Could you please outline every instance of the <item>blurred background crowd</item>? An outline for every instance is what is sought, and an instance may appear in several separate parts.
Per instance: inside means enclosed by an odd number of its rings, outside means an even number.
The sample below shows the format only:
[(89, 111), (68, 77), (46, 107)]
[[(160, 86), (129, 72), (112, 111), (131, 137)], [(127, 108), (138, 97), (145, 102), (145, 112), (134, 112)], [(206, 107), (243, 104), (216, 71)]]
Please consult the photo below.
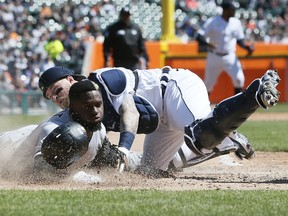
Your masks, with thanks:
[[(34, 90), (38, 89), (38, 74), (55, 64), (69, 67), (76, 72), (81, 72), (85, 51), (86, 41), (103, 41), (102, 33), (107, 26), (118, 19), (119, 12), (123, 6), (127, 5), (131, 8), (132, 20), (142, 28), (143, 35), (146, 40), (159, 40), (161, 35), (161, 0), (33, 0), (0, 0), (0, 89), (21, 91)], [(262, 41), (266, 43), (288, 43), (288, 13), (287, 0), (238, 0), (239, 8), (236, 15), (242, 21), (248, 39), (254, 41)], [(212, 0), (175, 0), (176, 35), (185, 43), (195, 39), (195, 33), (205, 20), (219, 12), (219, 5), (222, 1)]]

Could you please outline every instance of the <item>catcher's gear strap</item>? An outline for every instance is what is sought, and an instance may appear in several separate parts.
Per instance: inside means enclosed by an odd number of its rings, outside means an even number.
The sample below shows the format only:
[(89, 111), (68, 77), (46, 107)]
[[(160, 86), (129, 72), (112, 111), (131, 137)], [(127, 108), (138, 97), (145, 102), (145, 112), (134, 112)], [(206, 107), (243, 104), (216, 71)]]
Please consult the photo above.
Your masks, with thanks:
[(142, 97), (137, 95), (133, 95), (133, 98), (137, 109), (140, 115), (139, 118), (138, 128), (137, 133), (140, 134), (147, 134), (151, 133), (157, 129), (159, 122), (159, 115), (155, 108), (149, 101)]
[(186, 165), (187, 163), (187, 161), (184, 153), (181, 147), (178, 151), (179, 154), (183, 164)]
[(138, 72), (139, 71), (135, 70), (133, 72), (135, 79), (134, 91), (135, 93), (138, 87), (139, 81), (139, 77)]
[(168, 81), (170, 80), (169, 72), (172, 68), (168, 66), (166, 66), (162, 68), (162, 75), (160, 79), (161, 86), (162, 92), (162, 98), (164, 98), (165, 93)]

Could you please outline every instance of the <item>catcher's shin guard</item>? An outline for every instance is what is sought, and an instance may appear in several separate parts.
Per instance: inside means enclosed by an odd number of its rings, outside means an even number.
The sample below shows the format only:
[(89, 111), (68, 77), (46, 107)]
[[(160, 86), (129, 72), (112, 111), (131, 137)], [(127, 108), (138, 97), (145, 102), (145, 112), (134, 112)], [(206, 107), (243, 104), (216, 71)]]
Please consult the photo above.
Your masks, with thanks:
[(275, 105), (278, 101), (279, 97), (279, 93), (276, 88), (280, 80), (280, 79), (276, 71), (272, 70), (268, 70), (262, 78), (254, 80), (247, 88), (245, 91), (240, 93), (221, 102), (214, 108), (212, 117), (209, 117), (191, 124), (185, 127), (185, 141), (186, 143), (192, 151), (201, 152), (202, 148), (212, 149), (216, 146), (227, 136), (233, 131), (239, 127), (242, 123), (246, 121), (249, 116), (254, 113), (257, 108), (261, 107), (266, 108)]

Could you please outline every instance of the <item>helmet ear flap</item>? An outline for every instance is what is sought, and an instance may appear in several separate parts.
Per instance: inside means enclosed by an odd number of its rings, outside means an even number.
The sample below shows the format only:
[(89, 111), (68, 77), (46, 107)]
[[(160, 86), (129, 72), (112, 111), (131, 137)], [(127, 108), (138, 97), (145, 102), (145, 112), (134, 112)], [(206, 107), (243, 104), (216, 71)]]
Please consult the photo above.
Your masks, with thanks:
[(88, 149), (89, 143), (89, 139), (86, 132), (85, 128), (81, 124), (74, 122), (68, 122), (70, 123), (65, 123), (59, 126), (52, 131), (49, 135), (44, 138), (41, 148), (42, 157), (47, 163), (58, 169), (64, 169), (66, 168), (75, 162), (80, 159), (80, 157), (84, 155)]

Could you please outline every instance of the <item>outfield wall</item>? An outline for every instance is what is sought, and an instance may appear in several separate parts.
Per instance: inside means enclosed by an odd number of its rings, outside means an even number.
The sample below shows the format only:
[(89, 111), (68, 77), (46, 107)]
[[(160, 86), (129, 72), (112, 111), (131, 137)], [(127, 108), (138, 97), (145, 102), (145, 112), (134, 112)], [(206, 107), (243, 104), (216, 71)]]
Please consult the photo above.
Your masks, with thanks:
[[(279, 89), (281, 93), (280, 102), (288, 102), (288, 45), (274, 44), (255, 43), (255, 51), (251, 57), (247, 58), (245, 57), (246, 51), (240, 48), (237, 48), (237, 53), (242, 64), (245, 75), (245, 87), (254, 79), (261, 76), (267, 69), (272, 68), (278, 69), (279, 74), (281, 78), (281, 82), (278, 89)], [(187, 44), (177, 43), (153, 42), (145, 42), (150, 59), (150, 68), (157, 68), (166, 65), (177, 68), (184, 68), (192, 70), (202, 78), (204, 78), (205, 59), (206, 53), (198, 53), (198, 45), (195, 41)], [(223, 99), (233, 95), (234, 90), (230, 78), (224, 73), (222, 73), (218, 80), (214, 90), (211, 94), (211, 103), (217, 103)], [(102, 51), (102, 43), (95, 43), (91, 42), (90, 47), (89, 58), (87, 58), (88, 63), (84, 72), (86, 75), (91, 71), (103, 67), (104, 61)]]

